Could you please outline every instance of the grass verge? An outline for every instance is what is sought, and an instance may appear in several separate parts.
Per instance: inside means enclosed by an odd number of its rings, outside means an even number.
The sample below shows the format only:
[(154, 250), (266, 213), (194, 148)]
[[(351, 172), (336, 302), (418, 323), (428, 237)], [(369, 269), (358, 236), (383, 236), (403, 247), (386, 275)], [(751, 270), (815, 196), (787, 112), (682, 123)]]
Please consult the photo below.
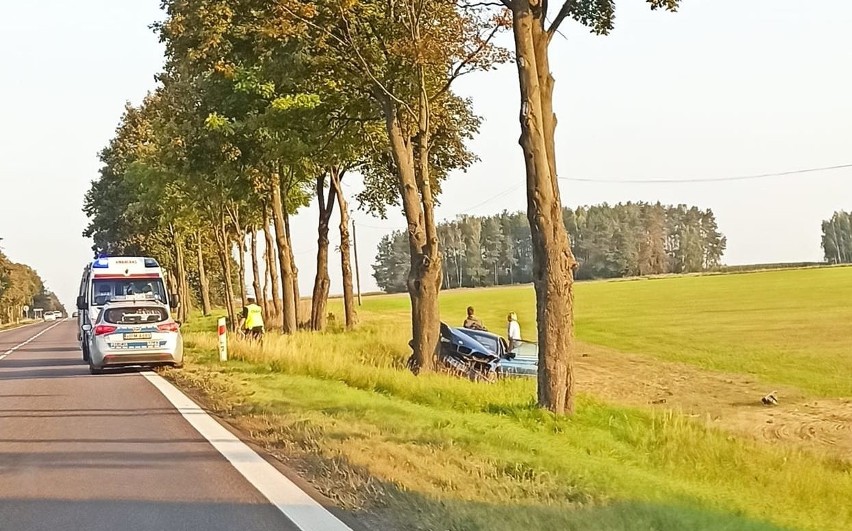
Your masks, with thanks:
[(27, 320), (16, 323), (12, 323), (0, 324), (0, 331), (10, 330), (22, 327), (37, 322), (34, 320)]
[[(619, 407), (582, 394), (574, 418), (556, 418), (533, 407), (534, 381), (516, 379), (487, 386), (436, 375), (412, 376), (403, 368), (409, 335), (409, 303), (406, 296), (365, 297), (358, 330), (345, 334), (339, 331), (339, 300), (329, 304), (337, 316), (329, 332), (285, 337), (270, 334), (263, 348), (231, 341), (232, 362), (217, 362), (214, 318), (195, 319), (186, 326), (187, 369), (168, 373), (179, 383), (198, 392), (211, 408), (229, 417), (251, 437), (290, 461), (323, 492), (344, 505), (377, 517), (381, 529), (463, 530), (556, 529), (852, 529), (852, 462), (741, 438), (679, 415)], [(794, 386), (814, 395), (852, 397), (852, 364), (847, 342), (852, 333), (852, 267), (577, 284), (577, 319), (579, 339), (625, 352), (753, 376), (765, 381)], [(501, 330), (507, 311), (518, 311), (525, 337), (534, 336), (533, 289), (526, 286), (442, 292), (441, 307), (448, 322), (460, 321), (469, 303), (493, 330)]]
[(487, 386), (436, 375), (414, 377), (395, 365), (398, 359), (383, 352), (380, 323), (365, 324), (355, 333), (299, 334), (292, 337), (270, 336), (263, 349), (232, 340), (232, 361), (221, 365), (216, 359), (213, 333), (188, 332), (188, 369), (169, 373), (178, 383), (204, 393), (213, 409), (229, 416), (253, 438), (280, 454), (315, 463), (303, 471), (322, 491), (344, 505), (379, 515), (387, 529), (680, 529), (847, 529), (852, 527), (852, 464), (788, 449), (768, 447), (734, 437), (672, 413), (657, 414), (601, 403), (588, 396), (580, 396), (577, 416), (559, 419), (532, 407), (533, 382), (517, 380)]

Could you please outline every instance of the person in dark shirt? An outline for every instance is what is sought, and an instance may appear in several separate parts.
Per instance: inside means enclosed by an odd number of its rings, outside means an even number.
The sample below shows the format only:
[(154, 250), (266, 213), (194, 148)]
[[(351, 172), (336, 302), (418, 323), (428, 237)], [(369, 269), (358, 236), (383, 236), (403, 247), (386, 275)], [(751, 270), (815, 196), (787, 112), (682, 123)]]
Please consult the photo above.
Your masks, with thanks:
[(467, 316), (463, 324), (463, 328), (466, 328), (474, 330), (481, 330), (485, 331), (486, 329), (481, 320), (475, 316), (473, 307), (469, 306), (467, 309)]

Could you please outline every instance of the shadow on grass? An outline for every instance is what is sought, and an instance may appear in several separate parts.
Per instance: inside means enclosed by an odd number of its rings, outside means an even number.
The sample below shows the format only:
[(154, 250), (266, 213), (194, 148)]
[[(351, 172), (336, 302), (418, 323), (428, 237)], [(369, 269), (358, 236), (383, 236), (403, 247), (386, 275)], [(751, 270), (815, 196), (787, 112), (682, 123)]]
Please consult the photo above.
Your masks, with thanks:
[[(545, 530), (574, 531), (623, 531), (644, 530), (667, 531), (780, 531), (788, 529), (770, 523), (747, 518), (740, 515), (676, 504), (664, 504), (629, 500), (605, 502), (580, 501), (559, 506), (542, 504), (508, 504), (496, 502), (453, 499), (448, 496), (439, 499), (409, 490), (403, 490), (391, 483), (374, 479), (364, 468), (352, 465), (340, 455), (330, 458), (298, 452), (299, 456), (289, 453), (286, 457), (287, 462), (298, 467), (317, 488), (346, 505), (361, 507), (355, 513), (360, 521), (372, 529), (418, 531), (530, 531)], [(305, 449), (297, 433), (295, 439), (296, 446)]]
[[(652, 530), (664, 531), (701, 530), (726, 531), (781, 531), (785, 528), (728, 514), (673, 505), (664, 505), (631, 501), (622, 501), (604, 505), (573, 509), (542, 506), (498, 506), (485, 503), (452, 501), (442, 502), (427, 499), (411, 493), (398, 496), (393, 508), (387, 508), (392, 512), (393, 528), (398, 529), (465, 531), (489, 531), (502, 530), (619, 531)], [(406, 514), (418, 516), (414, 521), (405, 521)], [(406, 505), (412, 508), (409, 512), (404, 509)]]

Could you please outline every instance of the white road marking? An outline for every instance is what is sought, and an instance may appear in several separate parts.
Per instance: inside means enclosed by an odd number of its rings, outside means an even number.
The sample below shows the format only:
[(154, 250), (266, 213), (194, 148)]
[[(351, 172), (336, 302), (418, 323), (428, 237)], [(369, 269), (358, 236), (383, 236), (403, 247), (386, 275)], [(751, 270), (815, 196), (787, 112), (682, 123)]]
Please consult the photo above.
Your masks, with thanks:
[(0, 360), (5, 358), (12, 353), (21, 348), (25, 346), (39, 337), (57, 326), (63, 322), (59, 321), (23, 342), (17, 345), (6, 351), (0, 356)]
[(235, 469), (302, 531), (351, 531), (351, 529), (322, 506), (235, 436), (217, 422), (202, 409), (172, 384), (153, 372), (142, 372), (143, 376), (150, 381), (197, 431), (231, 463)]

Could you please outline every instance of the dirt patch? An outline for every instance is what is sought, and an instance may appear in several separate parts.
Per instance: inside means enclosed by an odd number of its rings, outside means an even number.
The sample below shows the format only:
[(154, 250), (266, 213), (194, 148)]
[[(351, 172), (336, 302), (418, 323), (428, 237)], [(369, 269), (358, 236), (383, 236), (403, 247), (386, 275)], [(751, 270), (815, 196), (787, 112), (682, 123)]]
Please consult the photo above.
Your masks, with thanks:
[[(852, 397), (840, 399), (814, 399), (796, 388), (768, 385), (746, 375), (710, 371), (686, 364), (667, 362), (592, 345), (579, 343), (575, 364), (578, 389), (606, 400), (637, 406), (679, 411), (730, 431), (751, 436), (763, 441), (781, 444), (792, 444), (852, 462)], [(763, 406), (761, 398), (774, 391), (780, 403), (774, 406)]]

